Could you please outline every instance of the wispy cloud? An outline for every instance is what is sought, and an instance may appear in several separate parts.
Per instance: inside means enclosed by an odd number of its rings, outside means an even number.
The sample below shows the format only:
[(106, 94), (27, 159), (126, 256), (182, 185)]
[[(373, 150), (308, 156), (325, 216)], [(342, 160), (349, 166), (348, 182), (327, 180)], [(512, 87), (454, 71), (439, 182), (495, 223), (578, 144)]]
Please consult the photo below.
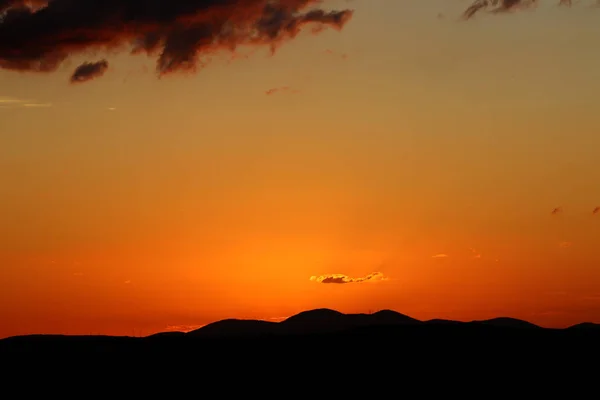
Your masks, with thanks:
[(449, 256), (448, 254), (442, 253), (438, 253), (440, 254), (436, 254), (430, 257), (434, 258), (448, 258)]
[(39, 107), (51, 107), (52, 105), (52, 103), (24, 103), (23, 106), (24, 107), (34, 108)]
[(204, 325), (170, 325), (164, 328), (163, 332), (187, 332), (195, 330), (200, 328), (206, 325), (207, 324), (202, 324)]
[[(539, 0), (476, 0), (463, 12), (463, 18), (469, 20), (479, 13), (487, 11), (488, 13), (495, 14), (505, 13), (534, 8), (539, 4)], [(557, 0), (557, 5), (572, 6), (572, 0)]]
[(595, 214), (593, 215), (600, 213), (600, 206), (598, 206), (594, 208), (592, 212), (592, 214)]
[(47, 103), (39, 102), (35, 100), (27, 99), (21, 99), (13, 97), (0, 96), (0, 108), (42, 108), (51, 107), (53, 103)]
[(272, 317), (264, 318), (260, 319), (260, 320), (272, 322), (280, 322), (290, 317), (285, 316), (287, 317)]
[(272, 88), (266, 91), (265, 94), (268, 95), (273, 95), (279, 93), (299, 93), (299, 90), (291, 88), (292, 87), (287, 86), (283, 86), (283, 87)]
[(353, 278), (343, 274), (330, 274), (318, 276), (311, 276), (309, 280), (325, 284), (342, 284), (355, 283), (374, 282), (379, 281), (388, 280), (388, 278), (384, 276), (384, 274), (380, 272), (374, 272), (366, 276)]
[(561, 248), (567, 248), (572, 247), (573, 243), (569, 241), (563, 241), (558, 244), (558, 246)]
[(2, 105), (19, 104), (23, 102), (23, 100), (11, 97), (1, 96), (0, 97), (0, 104)]
[(478, 259), (480, 259), (482, 256), (477, 250), (473, 248), (469, 248), (469, 249), (473, 255), (473, 258)]
[(326, 49), (325, 51), (325, 55), (326, 54), (337, 57), (343, 60), (345, 60), (348, 58), (348, 54), (346, 53), (339, 53), (335, 51), (330, 49)]

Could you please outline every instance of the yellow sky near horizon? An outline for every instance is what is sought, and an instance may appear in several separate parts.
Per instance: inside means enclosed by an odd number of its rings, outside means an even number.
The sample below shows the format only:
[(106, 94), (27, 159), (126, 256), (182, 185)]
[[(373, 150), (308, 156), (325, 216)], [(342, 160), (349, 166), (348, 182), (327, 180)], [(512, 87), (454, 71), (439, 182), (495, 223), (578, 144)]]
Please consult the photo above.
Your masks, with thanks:
[[(355, 9), (353, 19), (339, 32), (329, 29), (317, 35), (304, 34), (284, 44), (272, 57), (265, 48), (231, 62), (226, 52), (196, 74), (174, 74), (158, 79), (153, 72), (155, 57), (110, 54), (110, 68), (103, 77), (76, 86), (67, 83), (74, 67), (88, 58), (76, 55), (54, 74), (20, 73), (0, 70), (0, 337), (28, 333), (150, 333), (176, 326), (197, 326), (222, 318), (275, 318), (322, 306), (345, 312), (392, 309), (419, 319), (448, 318), (464, 320), (511, 316), (547, 326), (564, 326), (584, 321), (600, 322), (600, 213), (592, 214), (600, 202), (600, 118), (598, 114), (600, 11), (588, 7), (556, 8), (549, 2), (539, 9), (504, 15), (482, 15), (468, 22), (456, 20), (469, 1), (329, 1), (327, 7)], [(310, 277), (337, 274), (358, 278), (380, 271), (388, 280), (340, 284), (319, 283)]]

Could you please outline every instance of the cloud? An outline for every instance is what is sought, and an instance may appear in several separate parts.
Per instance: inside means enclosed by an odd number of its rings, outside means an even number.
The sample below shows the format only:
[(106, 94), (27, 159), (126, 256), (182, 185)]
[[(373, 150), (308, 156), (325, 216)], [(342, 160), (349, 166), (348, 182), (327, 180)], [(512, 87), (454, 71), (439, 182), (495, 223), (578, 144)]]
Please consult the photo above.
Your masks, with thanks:
[(285, 316), (287, 317), (274, 317), (262, 318), (261, 320), (265, 321), (274, 322), (280, 322), (289, 318), (289, 316)]
[(592, 212), (592, 214), (595, 214), (593, 215), (600, 213), (600, 206), (598, 206), (594, 208)]
[(0, 96), (0, 108), (40, 108), (51, 107), (53, 103), (42, 103), (32, 100), (20, 99), (12, 97)]
[[(93, 54), (100, 52), (112, 53), (125, 51), (135, 54), (143, 53), (156, 57), (156, 69), (159, 76), (178, 71), (193, 72), (207, 63), (212, 55), (221, 50), (234, 51), (238, 45), (268, 46), (273, 52), (281, 44), (296, 37), (304, 28), (311, 27), (314, 34), (326, 27), (341, 30), (353, 15), (353, 10), (330, 11), (320, 8), (323, 0), (79, 0), (51, 0), (30, 2), (22, 0), (0, 0), (0, 69), (49, 73), (55, 71), (69, 56)], [(76, 73), (84, 66), (79, 66), (73, 76), (82, 76)]]
[(28, 108), (40, 108), (51, 107), (52, 105), (52, 103), (25, 103), (21, 106)]
[(163, 332), (187, 332), (195, 330), (207, 325), (203, 324), (205, 325), (170, 325), (164, 328)]
[(24, 102), (25, 100), (18, 99), (10, 97), (0, 96), (0, 105), (7, 105), (20, 104)]
[(79, 83), (84, 82), (103, 76), (108, 69), (108, 63), (105, 59), (97, 62), (86, 62), (78, 66), (73, 73), (70, 79), (71, 83)]
[(44, 6), (48, 3), (48, 0), (0, 0), (0, 14), (1, 14), (10, 8), (27, 7), (34, 9), (38, 9)]
[(309, 280), (321, 283), (328, 284), (330, 283), (337, 284), (360, 283), (387, 280), (388, 278), (384, 276), (382, 272), (374, 272), (364, 277), (353, 278), (346, 275), (340, 274), (332, 274), (317, 276), (311, 276)]
[(325, 53), (329, 55), (338, 57), (344, 60), (345, 60), (348, 58), (348, 54), (346, 53), (339, 53), (335, 51), (330, 49), (327, 49), (326, 48)]
[(438, 253), (440, 254), (436, 254), (431, 257), (433, 258), (448, 258), (449, 256), (449, 255), (442, 253)]
[(478, 251), (472, 248), (469, 248), (469, 249), (472, 253), (473, 254), (473, 258), (478, 259), (480, 259), (482, 256)]
[(563, 241), (558, 244), (560, 248), (568, 248), (572, 246), (574, 244), (571, 242), (567, 241)]
[[(511, 12), (535, 7), (539, 4), (539, 0), (476, 0), (464, 11), (463, 16), (464, 19), (471, 19), (477, 14), (486, 11), (493, 14)], [(561, 6), (566, 6), (570, 7), (572, 4), (572, 0), (557, 0), (557, 4)]]
[(551, 211), (552, 216), (553, 215), (556, 215), (563, 212), (562, 206), (561, 208), (560, 206), (555, 208)]
[(274, 94), (283, 92), (284, 93), (296, 93), (300, 92), (296, 89), (291, 88), (287, 86), (283, 86), (283, 87), (274, 88), (270, 89), (265, 92), (266, 95), (272, 95)]

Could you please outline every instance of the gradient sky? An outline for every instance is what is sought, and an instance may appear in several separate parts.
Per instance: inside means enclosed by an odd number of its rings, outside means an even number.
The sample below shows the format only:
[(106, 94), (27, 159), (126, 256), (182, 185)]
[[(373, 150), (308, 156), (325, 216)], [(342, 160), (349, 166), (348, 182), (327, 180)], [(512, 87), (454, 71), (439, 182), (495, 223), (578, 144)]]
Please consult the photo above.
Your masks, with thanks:
[[(272, 57), (264, 47), (234, 60), (225, 52), (195, 74), (175, 73), (157, 79), (153, 57), (112, 52), (108, 69), (102, 78), (76, 85), (68, 83), (73, 69), (88, 57), (75, 55), (53, 73), (26, 73), (0, 70), (0, 337), (31, 333), (95, 333), (137, 335), (172, 329), (189, 329), (224, 317), (277, 319), (308, 309), (325, 307), (351, 313), (390, 308), (419, 319), (446, 318), (465, 320), (510, 316), (547, 326), (564, 326), (584, 321), (600, 322), (600, 213), (592, 213), (600, 203), (600, 118), (598, 114), (600, 86), (600, 11), (583, 2), (569, 9), (545, 1), (539, 9), (507, 14), (482, 14), (467, 22), (458, 19), (468, 0), (325, 0), (325, 8), (356, 10), (344, 29), (304, 34), (285, 43)], [(327, 283), (326, 274), (344, 274), (343, 284)], [(362, 283), (350, 280), (380, 272)]]

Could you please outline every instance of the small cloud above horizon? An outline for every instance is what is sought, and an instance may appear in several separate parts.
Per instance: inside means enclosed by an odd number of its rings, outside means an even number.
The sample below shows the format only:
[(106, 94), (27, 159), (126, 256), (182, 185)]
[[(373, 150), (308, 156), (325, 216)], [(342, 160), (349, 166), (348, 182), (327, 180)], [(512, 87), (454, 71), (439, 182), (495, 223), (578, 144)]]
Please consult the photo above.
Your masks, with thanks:
[(355, 278), (342, 274), (330, 274), (318, 276), (311, 276), (310, 281), (326, 284), (342, 284), (355, 283), (374, 282), (388, 280), (389, 278), (385, 277), (383, 273), (379, 272), (373, 272), (363, 277), (359, 277)]
[(563, 241), (558, 244), (560, 248), (567, 248), (572, 247), (573, 243), (569, 241)]
[(600, 206), (596, 206), (593, 210), (592, 213), (594, 215), (600, 213)]
[(170, 325), (164, 328), (163, 332), (184, 332), (186, 333), (200, 328), (206, 326), (206, 324), (201, 324), (203, 325)]

